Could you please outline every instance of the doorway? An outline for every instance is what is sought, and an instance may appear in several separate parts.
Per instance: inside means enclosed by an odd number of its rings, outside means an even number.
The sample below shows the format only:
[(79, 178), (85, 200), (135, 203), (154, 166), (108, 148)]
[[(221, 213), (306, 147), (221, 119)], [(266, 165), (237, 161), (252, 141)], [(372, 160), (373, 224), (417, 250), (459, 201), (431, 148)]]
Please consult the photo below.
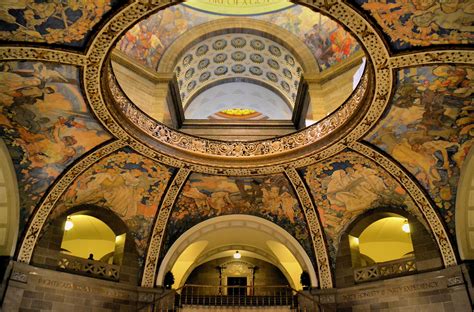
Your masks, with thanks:
[[(245, 277), (228, 277), (227, 280), (228, 292), (227, 292), (229, 296), (245, 296), (246, 294), (247, 278)], [(240, 286), (242, 287), (237, 287)]]

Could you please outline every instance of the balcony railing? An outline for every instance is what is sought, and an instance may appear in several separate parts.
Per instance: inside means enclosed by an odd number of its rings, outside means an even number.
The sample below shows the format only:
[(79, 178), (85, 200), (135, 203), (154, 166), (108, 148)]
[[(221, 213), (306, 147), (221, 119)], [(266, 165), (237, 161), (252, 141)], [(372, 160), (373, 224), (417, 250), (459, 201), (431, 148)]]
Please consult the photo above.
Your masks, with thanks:
[(94, 260), (90, 260), (77, 257), (60, 253), (58, 256), (58, 269), (63, 271), (95, 277), (105, 279), (111, 280), (118, 281), (119, 279), (120, 266), (106, 263)]
[(417, 272), (415, 258), (409, 258), (407, 259), (401, 259), (387, 262), (379, 263), (378, 264), (366, 267), (354, 269), (354, 279), (356, 283), (376, 280), (405, 275)]
[(200, 306), (202, 308), (211, 309), (211, 307), (221, 307), (221, 309), (244, 307), (259, 307), (269, 309), (276, 311), (285, 308), (290, 311), (307, 312), (325, 311), (318, 302), (308, 295), (293, 289), (288, 286), (224, 286), (196, 285), (188, 284), (178, 289), (170, 291), (155, 300), (153, 307), (145, 306), (138, 311), (152, 311), (156, 312), (171, 311), (184, 311), (188, 308)]

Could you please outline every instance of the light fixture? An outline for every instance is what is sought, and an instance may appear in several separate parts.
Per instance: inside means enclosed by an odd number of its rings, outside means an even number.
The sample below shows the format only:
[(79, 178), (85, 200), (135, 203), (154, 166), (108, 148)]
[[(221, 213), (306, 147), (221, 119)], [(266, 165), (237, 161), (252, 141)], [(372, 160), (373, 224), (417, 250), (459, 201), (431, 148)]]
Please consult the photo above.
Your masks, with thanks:
[(72, 229), (74, 225), (70, 217), (68, 216), (66, 221), (65, 224), (65, 228), (64, 226), (65, 231), (68, 231)]
[(233, 254), (233, 258), (236, 259), (240, 259), (241, 257), (241, 253), (240, 255), (239, 251), (237, 251)]
[(403, 232), (408, 233), (410, 233), (410, 227), (407, 221), (405, 221), (405, 222), (402, 226), (402, 228)]

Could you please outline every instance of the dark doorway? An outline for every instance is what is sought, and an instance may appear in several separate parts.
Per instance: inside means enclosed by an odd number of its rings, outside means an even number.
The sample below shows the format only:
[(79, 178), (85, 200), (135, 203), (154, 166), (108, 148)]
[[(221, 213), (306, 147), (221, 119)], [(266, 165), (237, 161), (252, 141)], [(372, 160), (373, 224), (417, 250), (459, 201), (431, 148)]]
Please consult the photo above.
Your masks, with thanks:
[[(245, 296), (246, 294), (247, 278), (245, 277), (228, 277), (227, 280), (227, 285), (229, 286), (233, 286), (228, 288), (228, 295), (231, 296)], [(243, 286), (241, 287), (236, 287), (238, 286)]]

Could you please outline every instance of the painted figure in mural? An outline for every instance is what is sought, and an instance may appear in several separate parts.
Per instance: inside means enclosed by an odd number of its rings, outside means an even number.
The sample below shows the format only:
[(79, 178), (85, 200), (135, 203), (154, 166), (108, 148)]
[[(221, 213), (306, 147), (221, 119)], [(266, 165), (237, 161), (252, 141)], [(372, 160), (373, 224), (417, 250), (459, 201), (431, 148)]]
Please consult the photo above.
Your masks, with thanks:
[(5, 62), (0, 65), (0, 135), (5, 141), (13, 158), (19, 181), (19, 187), (23, 189), (21, 201), (21, 226), (42, 194), (57, 176), (80, 155), (106, 140), (110, 137), (93, 118), (90, 114), (79, 90), (79, 78), (77, 69), (71, 66), (37, 62)]
[(351, 221), (361, 214), (370, 209), (389, 206), (403, 208), (422, 219), (417, 211), (413, 202), (401, 185), (384, 170), (372, 161), (353, 152), (344, 152), (325, 161), (308, 167), (304, 173), (305, 179), (310, 189), (320, 217), (323, 227), (328, 239), (331, 257), (335, 260), (339, 240), (339, 236)]
[(48, 220), (52, 220), (68, 209), (80, 205), (90, 205), (101, 206), (114, 212), (125, 222), (133, 236), (140, 256), (143, 256), (146, 249), (151, 227), (164, 191), (171, 176), (172, 171), (164, 166), (127, 149), (121, 149), (96, 163), (79, 177), (74, 182), (62, 196)]
[(165, 242), (168, 247), (181, 234), (194, 225), (209, 218), (231, 214), (250, 214), (264, 218), (281, 226), (301, 242), (302, 246), (307, 249), (309, 254), (312, 254), (311, 243), (308, 239), (309, 235), (304, 217), (298, 201), (289, 184), (288, 180), (282, 174), (269, 177), (235, 177), (213, 176), (194, 173), (184, 185), (170, 216)]
[(361, 0), (356, 0), (365, 9), (369, 11), (389, 36), (392, 42), (392, 46), (397, 49), (403, 49), (408, 48), (412, 45), (417, 46), (424, 46), (434, 44), (462, 44), (474, 42), (474, 2), (466, 0), (423, 0), (397, 1), (379, 0), (375, 1)]
[[(124, 35), (117, 45), (121, 51), (142, 64), (154, 69), (158, 67), (161, 58), (168, 47), (176, 41), (178, 37), (193, 27), (216, 20), (230, 17), (225, 15), (208, 14), (183, 5), (175, 5), (152, 15), (135, 26)], [(341, 27), (330, 19), (302, 6), (290, 6), (289, 8), (270, 14), (250, 15), (245, 18), (260, 20), (271, 23), (288, 31), (307, 44), (309, 48), (321, 64), (323, 71), (339, 61), (349, 57), (360, 49), (359, 43)]]
[(473, 142), (474, 132), (474, 119), (472, 115), (474, 101), (472, 97), (474, 90), (474, 68), (467, 66), (438, 65), (407, 69), (399, 71), (397, 88), (390, 113), (388, 114), (369, 138), (370, 142), (380, 147), (405, 166), (431, 194), (449, 225), (451, 232), (454, 231), (453, 216), (457, 183), (463, 162)]
[(73, 46), (81, 46), (84, 38), (105, 13), (111, 9), (113, 1), (105, 0), (83, 1), (74, 0), (72, 1), (53, 1), (43, 2), (31, 0), (2, 0), (0, 3), (0, 19), (2, 23), (2, 29), (0, 32), (0, 38), (4, 40), (15, 40), (52, 43), (59, 42), (68, 43)]

